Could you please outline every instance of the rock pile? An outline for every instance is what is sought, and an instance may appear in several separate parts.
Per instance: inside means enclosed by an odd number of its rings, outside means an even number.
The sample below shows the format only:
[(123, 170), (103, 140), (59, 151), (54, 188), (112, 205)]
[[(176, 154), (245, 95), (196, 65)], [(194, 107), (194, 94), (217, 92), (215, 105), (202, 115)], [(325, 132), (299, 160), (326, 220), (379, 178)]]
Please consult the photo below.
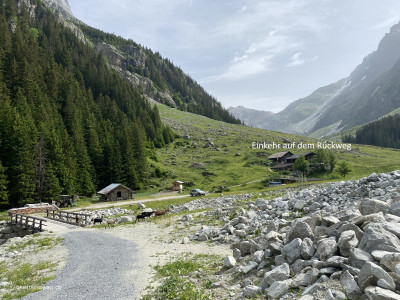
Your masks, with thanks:
[(58, 208), (54, 205), (52, 205), (48, 203), (37, 203), (35, 204), (26, 204), (25, 207), (19, 208), (9, 209), (8, 212), (20, 214), (32, 214), (45, 212), (48, 210), (58, 210)]
[(198, 240), (212, 239), (220, 242), (227, 241), (232, 243), (233, 255), (225, 259), (224, 264), (229, 274), (239, 274), (254, 280), (244, 280), (237, 297), (254, 297), (262, 293), (267, 295), (269, 299), (386, 299), (400, 299), (400, 171), (383, 174), (373, 174), (357, 181), (344, 181), (317, 188), (310, 188), (268, 201), (261, 199), (249, 204), (247, 209), (238, 210), (233, 218), (221, 215), (225, 225), (218, 229), (206, 227), (196, 233)]
[(209, 208), (218, 208), (231, 207), (241, 203), (241, 201), (245, 201), (253, 197), (253, 195), (249, 193), (250, 194), (232, 195), (223, 197), (213, 198), (200, 198), (182, 205), (178, 205), (170, 207), (170, 213), (176, 213), (186, 211), (199, 210)]

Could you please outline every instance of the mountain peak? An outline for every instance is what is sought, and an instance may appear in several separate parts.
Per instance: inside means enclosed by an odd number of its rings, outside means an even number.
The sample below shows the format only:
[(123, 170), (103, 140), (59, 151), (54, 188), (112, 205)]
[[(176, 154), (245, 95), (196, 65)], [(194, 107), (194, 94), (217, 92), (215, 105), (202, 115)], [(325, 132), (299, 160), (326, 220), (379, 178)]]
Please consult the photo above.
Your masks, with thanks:
[(58, 10), (62, 15), (65, 19), (69, 19), (73, 18), (73, 16), (71, 8), (68, 2), (68, 0), (43, 0), (43, 2), (53, 10), (55, 11)]

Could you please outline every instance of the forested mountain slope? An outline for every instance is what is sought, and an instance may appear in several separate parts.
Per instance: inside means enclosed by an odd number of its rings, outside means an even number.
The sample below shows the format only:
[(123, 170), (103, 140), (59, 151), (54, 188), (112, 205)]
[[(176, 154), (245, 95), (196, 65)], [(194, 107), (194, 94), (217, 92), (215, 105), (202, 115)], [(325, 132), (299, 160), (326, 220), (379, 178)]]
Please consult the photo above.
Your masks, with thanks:
[(386, 147), (396, 148), (400, 149), (400, 114), (395, 114), (380, 119), (364, 125), (357, 129), (355, 135), (349, 134), (343, 135), (342, 139), (344, 142), (362, 144), (372, 145)]
[(100, 188), (113, 182), (120, 182), (134, 189), (140, 189), (149, 175), (147, 158), (154, 147), (161, 147), (175, 138), (172, 130), (161, 123), (157, 107), (152, 108), (141, 92), (109, 68), (104, 56), (95, 52), (92, 46), (84, 43), (65, 27), (49, 9), (38, 2), (1, 0), (0, 7), (0, 204), (15, 206), (41, 198), (45, 200), (53, 199), (61, 193), (90, 195)]
[(154, 53), (151, 49), (145, 48), (131, 40), (127, 40), (121, 37), (93, 28), (75, 20), (74, 24), (81, 29), (87, 39), (93, 43), (97, 51), (103, 53), (107, 58), (110, 65), (125, 78), (135, 86), (140, 87), (147, 96), (156, 101), (178, 109), (202, 115), (217, 120), (224, 121), (230, 123), (240, 123), (240, 121), (234, 117), (213, 97), (206, 92), (199, 84), (177, 67), (168, 59), (163, 58), (158, 52)]

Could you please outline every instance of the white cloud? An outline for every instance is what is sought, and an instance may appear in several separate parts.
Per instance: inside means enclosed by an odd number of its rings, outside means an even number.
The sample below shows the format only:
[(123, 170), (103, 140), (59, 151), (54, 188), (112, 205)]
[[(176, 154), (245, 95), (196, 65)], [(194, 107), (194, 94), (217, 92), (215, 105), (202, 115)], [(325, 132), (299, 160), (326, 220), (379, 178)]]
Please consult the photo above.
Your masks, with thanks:
[(301, 58), (302, 54), (301, 52), (297, 52), (291, 57), (290, 62), (285, 66), (292, 67), (299, 66), (304, 64), (305, 62), (305, 60)]
[(394, 24), (399, 22), (400, 18), (400, 14), (399, 12), (395, 13), (394, 12), (392, 13), (396, 15), (394, 16), (392, 16), (387, 19), (372, 26), (372, 29), (377, 30), (384, 28), (390, 27), (390, 26), (394, 25)]

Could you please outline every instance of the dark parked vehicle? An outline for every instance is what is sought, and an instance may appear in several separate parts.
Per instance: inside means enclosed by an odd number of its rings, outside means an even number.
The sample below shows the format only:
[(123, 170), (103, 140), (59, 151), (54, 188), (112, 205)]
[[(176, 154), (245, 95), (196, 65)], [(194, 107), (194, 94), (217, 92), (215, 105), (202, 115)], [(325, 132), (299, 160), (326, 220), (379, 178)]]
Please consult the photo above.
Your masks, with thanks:
[(199, 189), (191, 189), (190, 192), (190, 196), (204, 196), (205, 194), (205, 192)]
[(57, 207), (66, 207), (70, 206), (72, 207), (78, 205), (75, 202), (76, 197), (68, 195), (61, 195), (59, 201), (58, 199), (55, 203)]

